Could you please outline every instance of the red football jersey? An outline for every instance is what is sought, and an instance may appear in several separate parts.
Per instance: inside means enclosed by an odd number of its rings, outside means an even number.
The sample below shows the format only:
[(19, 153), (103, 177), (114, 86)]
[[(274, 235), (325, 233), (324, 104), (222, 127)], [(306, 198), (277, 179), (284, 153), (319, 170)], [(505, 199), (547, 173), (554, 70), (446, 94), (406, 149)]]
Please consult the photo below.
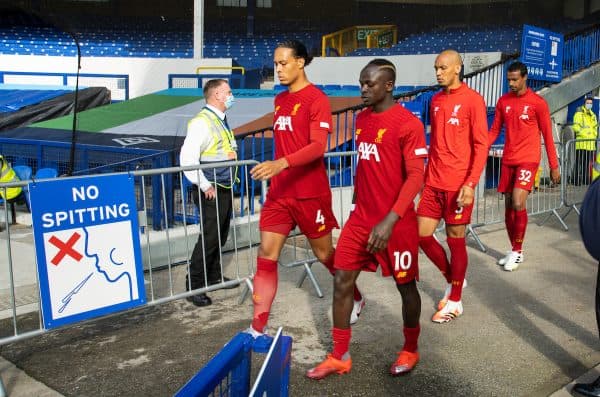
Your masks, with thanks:
[[(325, 94), (312, 84), (296, 92), (292, 93), (285, 91), (277, 95), (274, 102), (275, 107), (273, 127), (275, 146), (275, 159), (287, 156), (301, 149), (309, 144), (311, 131), (320, 131), (324, 134), (328, 134), (331, 130), (332, 120), (330, 103)], [(329, 183), (324, 164), (323, 156), (305, 165), (287, 168), (272, 178), (268, 193), (270, 198), (288, 197), (305, 198), (315, 197), (331, 193)]]
[[(414, 159), (427, 157), (427, 151), (423, 125), (417, 117), (400, 105), (395, 105), (381, 113), (373, 113), (370, 108), (363, 110), (356, 118), (356, 144), (358, 152), (358, 162), (355, 179), (355, 208), (351, 215), (367, 227), (372, 227), (381, 221), (391, 211), (399, 197), (403, 185), (406, 179), (405, 161)], [(413, 201), (415, 197), (404, 197), (400, 199)], [(414, 205), (411, 205), (407, 211), (414, 211)]]
[(438, 189), (448, 191), (458, 191), (464, 185), (475, 187), (487, 160), (488, 146), (488, 131), (486, 106), (483, 97), (463, 83), (459, 88), (451, 90), (448, 94), (444, 89), (433, 96), (430, 107), (431, 125), (431, 135), (429, 153), (429, 159), (426, 171), (425, 184)]
[(558, 161), (552, 133), (552, 127), (548, 105), (543, 98), (528, 88), (526, 92), (520, 96), (512, 92), (503, 95), (497, 102), (494, 121), (489, 136), (489, 143), (492, 144), (496, 139), (503, 124), (505, 125), (505, 142), (502, 163), (509, 165), (517, 165), (529, 163), (539, 163), (541, 155), (540, 131), (543, 136), (551, 169), (558, 169)]

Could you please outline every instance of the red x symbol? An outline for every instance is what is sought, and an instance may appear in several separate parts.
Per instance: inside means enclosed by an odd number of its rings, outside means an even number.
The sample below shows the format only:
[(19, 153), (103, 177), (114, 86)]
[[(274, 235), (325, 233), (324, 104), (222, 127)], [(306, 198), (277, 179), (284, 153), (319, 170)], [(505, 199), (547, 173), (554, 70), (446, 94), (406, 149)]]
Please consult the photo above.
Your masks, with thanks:
[(59, 251), (50, 262), (56, 266), (60, 265), (59, 264), (66, 255), (70, 256), (77, 261), (81, 260), (82, 256), (80, 253), (73, 249), (74, 244), (78, 241), (81, 235), (76, 232), (75, 231), (66, 243), (54, 236), (51, 237), (48, 241), (57, 247)]

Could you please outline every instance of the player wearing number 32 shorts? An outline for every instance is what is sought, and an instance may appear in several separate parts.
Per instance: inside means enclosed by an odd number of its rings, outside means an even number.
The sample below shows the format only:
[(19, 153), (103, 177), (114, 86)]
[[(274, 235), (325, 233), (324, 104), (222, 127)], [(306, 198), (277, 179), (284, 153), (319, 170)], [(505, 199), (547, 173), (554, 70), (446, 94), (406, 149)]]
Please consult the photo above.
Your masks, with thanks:
[(553, 139), (551, 121), (548, 106), (543, 98), (527, 87), (527, 66), (520, 62), (515, 62), (508, 67), (507, 76), (510, 92), (502, 96), (497, 102), (494, 121), (489, 134), (489, 142), (493, 143), (499, 134), (501, 127), (505, 126), (505, 142), (498, 191), (505, 195), (505, 220), (507, 231), (512, 247), (505, 257), (497, 262), (507, 271), (515, 271), (523, 261), (522, 247), (528, 220), (526, 205), (527, 198), (533, 186), (540, 161), (541, 148), (540, 131), (543, 136), (550, 169), (550, 175), (553, 182), (558, 183), (560, 179), (559, 165)]

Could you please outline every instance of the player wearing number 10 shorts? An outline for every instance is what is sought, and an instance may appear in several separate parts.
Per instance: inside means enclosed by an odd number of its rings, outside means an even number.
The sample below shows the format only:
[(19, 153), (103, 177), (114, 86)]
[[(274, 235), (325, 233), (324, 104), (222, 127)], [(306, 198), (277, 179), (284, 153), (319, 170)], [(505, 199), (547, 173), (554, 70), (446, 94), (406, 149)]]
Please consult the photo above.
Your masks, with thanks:
[(490, 145), (495, 141), (504, 123), (505, 129), (505, 142), (498, 191), (505, 194), (505, 220), (507, 231), (512, 247), (505, 257), (497, 262), (507, 271), (515, 271), (523, 260), (522, 246), (528, 221), (526, 206), (526, 200), (533, 186), (540, 161), (541, 150), (540, 131), (543, 136), (547, 155), (550, 166), (550, 175), (553, 182), (557, 184), (560, 180), (559, 165), (553, 139), (551, 121), (548, 106), (543, 98), (527, 87), (527, 66), (520, 62), (515, 62), (508, 67), (507, 76), (510, 92), (502, 96), (497, 102), (494, 121), (489, 136)]
[(383, 276), (392, 276), (402, 299), (402, 315), (404, 322), (404, 346), (390, 369), (391, 375), (399, 375), (411, 371), (420, 359), (417, 349), (421, 303), (416, 281), (418, 274), (418, 230), (413, 201), (422, 187), (424, 175), (424, 159), (427, 155), (423, 125), (413, 114), (394, 102), (392, 95), (395, 78), (395, 69), (393, 64), (383, 59), (374, 59), (360, 73), (361, 98), (368, 107), (357, 116), (355, 133), (358, 150), (358, 163), (356, 172), (354, 198), (355, 207), (341, 233), (336, 249), (334, 264), (336, 270), (333, 306), (333, 350), (324, 361), (306, 373), (309, 378), (320, 379), (335, 373), (341, 374), (350, 371), (352, 364), (349, 351), (351, 332), (349, 320), (352, 307), (352, 289), (361, 271), (375, 271), (379, 265)]

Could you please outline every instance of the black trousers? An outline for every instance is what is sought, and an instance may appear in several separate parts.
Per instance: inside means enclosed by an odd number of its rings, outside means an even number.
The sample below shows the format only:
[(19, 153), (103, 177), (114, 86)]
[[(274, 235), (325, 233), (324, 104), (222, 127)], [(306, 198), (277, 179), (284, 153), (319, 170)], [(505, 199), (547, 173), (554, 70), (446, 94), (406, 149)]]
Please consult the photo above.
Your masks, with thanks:
[[(192, 254), (190, 261), (190, 272), (191, 288), (194, 289), (205, 287), (205, 274), (208, 281), (209, 285), (221, 279), (220, 248), (224, 245), (227, 240), (232, 212), (232, 204), (231, 189), (216, 187), (217, 197), (212, 200), (205, 199), (203, 192), (199, 199), (198, 188), (194, 189), (192, 195), (194, 202), (199, 208), (201, 212), (201, 218), (202, 228)], [(186, 279), (186, 286), (189, 285)]]
[(595, 156), (595, 151), (578, 149), (575, 152), (575, 166), (573, 172), (573, 179), (572, 183), (575, 185), (588, 185), (590, 182), (590, 165), (593, 160)]

